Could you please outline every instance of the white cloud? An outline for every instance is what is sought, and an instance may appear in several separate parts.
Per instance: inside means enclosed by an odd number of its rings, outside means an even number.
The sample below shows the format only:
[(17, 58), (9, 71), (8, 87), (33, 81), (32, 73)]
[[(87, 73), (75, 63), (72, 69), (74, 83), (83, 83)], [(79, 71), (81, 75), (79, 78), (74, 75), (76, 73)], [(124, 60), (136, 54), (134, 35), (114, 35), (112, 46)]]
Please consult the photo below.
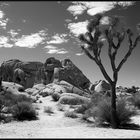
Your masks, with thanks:
[(64, 20), (68, 23), (73, 22), (71, 21), (73, 20), (69, 19)]
[(15, 43), (16, 46), (23, 47), (33, 48), (37, 46), (39, 44), (45, 39), (39, 35), (41, 34), (36, 33), (35, 34), (27, 35), (25, 36), (24, 34), (21, 38), (17, 39), (17, 41)]
[(79, 56), (84, 55), (84, 53), (76, 53), (75, 55)]
[(61, 35), (57, 34), (51, 37), (53, 38), (51, 40), (46, 42), (48, 44), (59, 44), (66, 43), (68, 40), (64, 38), (68, 35), (64, 34), (59, 34)]
[(9, 38), (4, 36), (1, 36), (0, 39), (0, 47), (10, 48), (13, 47), (13, 44), (7, 43), (9, 42)]
[(50, 45), (46, 46), (43, 48), (50, 49), (56, 49), (57, 47)]
[(46, 38), (47, 34), (46, 30), (42, 30), (37, 33), (34, 33), (30, 35), (23, 35), (21, 38), (15, 39), (15, 45), (20, 47), (35, 48), (38, 44), (42, 44), (43, 42)]
[(104, 16), (100, 21), (100, 23), (104, 25), (108, 25), (110, 22), (110, 20), (108, 16)]
[(46, 53), (53, 54), (65, 54), (69, 52), (65, 49), (63, 48), (61, 48), (59, 49), (58, 47), (51, 45), (47, 45), (49, 46), (45, 46), (44, 49), (47, 49)]
[(8, 32), (11, 36), (12, 38), (16, 37), (19, 33), (16, 31), (12, 29), (9, 31)]
[(6, 18), (4, 12), (0, 10), (0, 28), (5, 29), (6, 29), (7, 24), (9, 20), (10, 19)]
[(3, 11), (0, 11), (0, 18), (1, 20), (4, 16), (4, 15)]
[(124, 2), (126, 1), (122, 2), (124, 1), (120, 2), (112, 2), (114, 1), (110, 2), (112, 1), (106, 2), (99, 2), (95, 1), (97, 2), (71, 2), (74, 4), (70, 6), (66, 9), (72, 14), (73, 14), (73, 16), (81, 15), (82, 14), (86, 11), (87, 11), (87, 14), (92, 16), (98, 13), (103, 13), (108, 11), (116, 7), (117, 4), (123, 7), (125, 7), (125, 8), (134, 4), (134, 2), (132, 1), (126, 2), (128, 1)]
[(80, 15), (81, 14), (87, 9), (86, 6), (80, 4), (78, 5), (73, 5), (69, 6), (67, 10), (72, 14), (75, 15)]
[(136, 2), (130, 1), (121, 1), (117, 3), (119, 4), (118, 5), (122, 6), (123, 7), (127, 7), (132, 5)]
[(59, 49), (57, 53), (58, 54), (64, 54), (68, 53), (68, 51), (64, 49)]
[(68, 24), (68, 28), (72, 34), (76, 35), (74, 36), (79, 36), (80, 34), (85, 33), (87, 32), (87, 28), (88, 22), (87, 20), (83, 22), (71, 23)]

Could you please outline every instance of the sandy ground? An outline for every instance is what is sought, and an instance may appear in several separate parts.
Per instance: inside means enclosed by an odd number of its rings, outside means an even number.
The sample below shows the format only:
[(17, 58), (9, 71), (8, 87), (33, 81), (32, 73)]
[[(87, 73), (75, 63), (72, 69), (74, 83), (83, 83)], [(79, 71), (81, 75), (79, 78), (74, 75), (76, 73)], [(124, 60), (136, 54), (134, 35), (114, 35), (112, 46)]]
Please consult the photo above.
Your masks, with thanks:
[[(38, 110), (39, 112), (39, 120), (30, 121), (18, 122), (14, 121), (9, 123), (4, 124), (0, 124), (0, 138), (140, 138), (140, 130), (130, 130), (120, 129), (102, 128), (95, 127), (91, 124), (90, 124), (83, 122), (78, 118), (75, 119), (64, 117), (64, 112), (60, 111), (58, 111), (56, 107), (57, 103), (53, 101), (52, 101), (50, 97), (47, 97), (42, 99), (44, 103), (39, 104), (40, 110)], [(54, 111), (54, 114), (50, 115), (49, 115), (43, 111), (44, 106), (49, 106), (53, 107)], [(138, 116), (132, 118), (132, 119), (134, 123), (140, 124), (140, 115)]]

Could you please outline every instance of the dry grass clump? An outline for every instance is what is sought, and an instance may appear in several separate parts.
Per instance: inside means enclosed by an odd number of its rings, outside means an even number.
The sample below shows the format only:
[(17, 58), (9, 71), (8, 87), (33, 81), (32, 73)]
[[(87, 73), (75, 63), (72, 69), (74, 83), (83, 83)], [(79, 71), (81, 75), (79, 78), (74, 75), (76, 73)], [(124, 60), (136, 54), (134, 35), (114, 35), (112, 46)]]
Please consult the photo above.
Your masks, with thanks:
[(49, 106), (45, 106), (44, 109), (44, 113), (48, 113), (49, 115), (54, 113), (53, 108)]
[(65, 111), (65, 109), (63, 105), (59, 104), (58, 103), (57, 109), (60, 111)]

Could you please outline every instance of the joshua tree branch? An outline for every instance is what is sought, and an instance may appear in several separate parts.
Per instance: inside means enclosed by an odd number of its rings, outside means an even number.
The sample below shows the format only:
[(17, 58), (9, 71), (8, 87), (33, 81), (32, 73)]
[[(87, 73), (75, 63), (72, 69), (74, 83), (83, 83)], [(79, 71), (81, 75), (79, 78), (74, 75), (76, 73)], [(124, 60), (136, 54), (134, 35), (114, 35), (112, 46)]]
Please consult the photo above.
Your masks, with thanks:
[(126, 54), (122, 60), (121, 61), (117, 68), (117, 71), (119, 71), (124, 63), (125, 63), (128, 58), (131, 54), (133, 50), (137, 45), (140, 38), (140, 36), (139, 36), (135, 39), (134, 44), (130, 41), (132, 41), (130, 38), (132, 37), (129, 37), (129, 43), (130, 43), (128, 52)]
[(110, 83), (112, 83), (112, 81), (108, 74), (107, 73), (101, 61), (97, 61), (97, 64), (99, 67), (106, 80)]
[(133, 48), (130, 48), (124, 57), (121, 61), (117, 68), (117, 71), (119, 71), (124, 63), (125, 63), (129, 56), (131, 55)]

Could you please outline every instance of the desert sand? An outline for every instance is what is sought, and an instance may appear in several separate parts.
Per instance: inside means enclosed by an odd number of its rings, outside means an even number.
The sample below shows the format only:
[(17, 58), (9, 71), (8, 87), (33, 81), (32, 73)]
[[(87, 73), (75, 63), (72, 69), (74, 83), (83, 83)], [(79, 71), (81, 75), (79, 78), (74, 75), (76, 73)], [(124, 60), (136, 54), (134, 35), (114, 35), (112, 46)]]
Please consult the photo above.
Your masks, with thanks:
[[(0, 138), (140, 138), (140, 130), (133, 130), (119, 129), (105, 128), (95, 127), (93, 123), (88, 123), (84, 121), (83, 122), (80, 118), (72, 119), (74, 118), (69, 118), (64, 116), (64, 112), (57, 109), (57, 103), (52, 100), (50, 96), (43, 98), (42, 99), (42, 103), (37, 103), (36, 105), (38, 109), (38, 115), (39, 119), (38, 120), (28, 121), (19, 122), (15, 121), (9, 122), (11, 123), (0, 124)], [(50, 115), (44, 112), (44, 106), (50, 106), (53, 108), (54, 114)], [(138, 115), (134, 117), (133, 116), (132, 121), (135, 123), (140, 125), (140, 115)]]

